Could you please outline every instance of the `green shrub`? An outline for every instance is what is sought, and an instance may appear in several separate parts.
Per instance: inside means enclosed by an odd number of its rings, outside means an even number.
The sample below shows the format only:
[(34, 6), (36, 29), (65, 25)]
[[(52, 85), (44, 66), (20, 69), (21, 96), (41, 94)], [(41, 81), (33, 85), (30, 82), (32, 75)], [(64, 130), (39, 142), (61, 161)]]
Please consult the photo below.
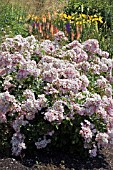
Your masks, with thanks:
[(91, 0), (69, 0), (68, 3), (69, 4), (65, 6), (64, 11), (67, 15), (71, 15), (76, 14), (74, 15), (83, 14), (81, 13), (88, 15), (95, 15), (95, 14), (102, 17), (103, 23), (98, 23), (98, 32), (96, 31), (94, 27), (87, 25), (82, 27), (84, 28), (81, 34), (80, 40), (82, 43), (85, 39), (89, 38), (93, 38), (98, 39), (99, 42), (102, 49), (107, 50), (110, 54), (112, 58), (113, 54), (113, 18), (113, 5), (111, 1), (111, 0), (106, 1), (98, 0), (97, 1)]
[(90, 0), (78, 0), (80, 1), (76, 0), (69, 0), (68, 3), (68, 4), (66, 7), (65, 5), (64, 12), (67, 14), (71, 15), (73, 13), (81, 14), (82, 13), (90, 15), (95, 15), (95, 14), (103, 17), (104, 21), (109, 28), (111, 28), (112, 24), (112, 20), (113, 12), (112, 13), (113, 9), (113, 6), (110, 0), (109, 1), (105, 1), (97, 0), (98, 1)]

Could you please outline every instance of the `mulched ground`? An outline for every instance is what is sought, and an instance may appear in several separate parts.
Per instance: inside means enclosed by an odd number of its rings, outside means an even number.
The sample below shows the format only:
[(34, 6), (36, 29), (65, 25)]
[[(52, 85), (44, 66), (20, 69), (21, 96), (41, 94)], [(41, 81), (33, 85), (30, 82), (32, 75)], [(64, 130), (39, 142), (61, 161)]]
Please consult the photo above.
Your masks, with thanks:
[(29, 157), (29, 156), (21, 158), (22, 159), (12, 158), (6, 158), (2, 156), (0, 156), (0, 170), (113, 170), (113, 148), (108, 148), (110, 149), (103, 149), (100, 153), (97, 158), (89, 158), (85, 159), (80, 157), (81, 156), (67, 154), (59, 152), (49, 153), (41, 151), (33, 158)]

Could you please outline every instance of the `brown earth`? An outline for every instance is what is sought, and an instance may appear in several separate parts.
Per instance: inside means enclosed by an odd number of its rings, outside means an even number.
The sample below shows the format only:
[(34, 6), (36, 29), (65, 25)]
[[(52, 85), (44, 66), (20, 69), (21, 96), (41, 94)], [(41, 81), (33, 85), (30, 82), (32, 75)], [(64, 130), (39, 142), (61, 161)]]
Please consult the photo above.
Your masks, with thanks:
[(76, 155), (70, 155), (60, 152), (49, 153), (42, 151), (41, 151), (33, 158), (32, 158), (28, 156), (21, 158), (9, 158), (3, 157), (1, 154), (0, 159), (0, 170), (113, 170), (113, 148), (108, 148), (110, 149), (102, 149), (102, 150), (98, 156), (99, 157), (93, 158), (81, 158), (80, 156)]

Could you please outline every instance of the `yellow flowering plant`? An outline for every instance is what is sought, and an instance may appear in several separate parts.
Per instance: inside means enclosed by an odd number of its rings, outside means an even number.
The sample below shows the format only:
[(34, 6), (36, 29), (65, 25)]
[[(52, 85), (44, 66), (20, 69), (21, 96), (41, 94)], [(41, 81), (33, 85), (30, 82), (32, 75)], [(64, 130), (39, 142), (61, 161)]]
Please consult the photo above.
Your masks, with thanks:
[[(81, 32), (82, 34), (83, 29), (92, 29), (96, 31), (97, 33), (98, 31), (98, 24), (102, 24), (103, 22), (102, 18), (101, 16), (93, 15), (87, 15), (83, 13), (80, 14), (74, 13), (70, 15), (62, 12), (63, 13), (57, 13), (57, 17), (55, 18), (54, 23), (58, 28), (59, 29), (65, 32), (69, 39), (70, 37), (72, 41), (72, 37), (69, 35), (73, 33), (74, 34), (74, 38), (79, 39), (80, 37)], [(79, 27), (81, 28), (76, 28)], [(79, 33), (79, 37), (78, 35)]]
[[(102, 18), (101, 16), (93, 15), (87, 15), (83, 13), (79, 14), (79, 15), (76, 13), (70, 14), (72, 15), (67, 15), (67, 14), (62, 12), (60, 13), (59, 13), (55, 11), (53, 14), (48, 13), (48, 15), (46, 16), (44, 15), (40, 16), (40, 17), (33, 14), (29, 14), (26, 19), (32, 26), (33, 27), (32, 32), (33, 34), (37, 34), (39, 39), (41, 35), (41, 38), (45, 37), (45, 33), (47, 37), (51, 39), (54, 34), (55, 33), (59, 30), (64, 31), (65, 33), (68, 37), (71, 42), (74, 38), (78, 39), (80, 38), (82, 33), (84, 29), (88, 29), (92, 30), (92, 29), (98, 32), (98, 26), (99, 22), (101, 25), (103, 22)], [(41, 27), (40, 25), (39, 23), (41, 23)], [(52, 24), (52, 28), (51, 26)], [(51, 33), (51, 37), (50, 35)]]

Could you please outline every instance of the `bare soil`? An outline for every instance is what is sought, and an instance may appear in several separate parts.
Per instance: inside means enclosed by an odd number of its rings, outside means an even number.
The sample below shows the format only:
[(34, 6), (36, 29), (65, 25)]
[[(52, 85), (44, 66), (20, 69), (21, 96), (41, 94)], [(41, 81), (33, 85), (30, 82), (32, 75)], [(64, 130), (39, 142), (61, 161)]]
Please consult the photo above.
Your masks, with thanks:
[(20, 158), (16, 158), (12, 157), (8, 158), (2, 155), (0, 155), (0, 170), (113, 170), (113, 148), (106, 149), (106, 148), (101, 150), (97, 158), (85, 158), (81, 157), (78, 155), (71, 155), (67, 153), (66, 154), (61, 152), (51, 152), (39, 151), (35, 157), (32, 157), (28, 155), (24, 157), (24, 156)]

